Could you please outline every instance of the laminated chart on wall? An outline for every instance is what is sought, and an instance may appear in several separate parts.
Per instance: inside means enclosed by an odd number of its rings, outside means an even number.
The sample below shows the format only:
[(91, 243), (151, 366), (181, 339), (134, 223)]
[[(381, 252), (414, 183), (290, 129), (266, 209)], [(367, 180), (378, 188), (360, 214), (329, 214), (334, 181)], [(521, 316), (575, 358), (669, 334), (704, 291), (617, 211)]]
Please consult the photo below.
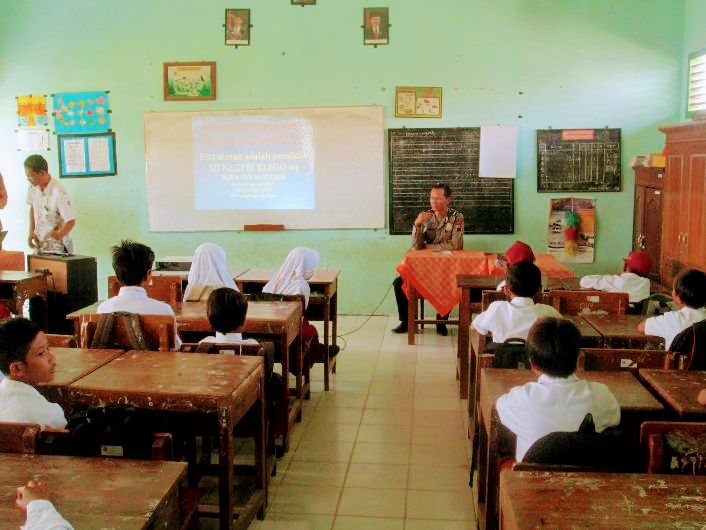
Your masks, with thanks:
[(29, 95), (21, 96), (16, 97), (17, 103), (18, 123), (18, 127), (22, 128), (27, 127), (47, 127), (46, 102), (46, 95)]
[(107, 91), (88, 91), (84, 92), (53, 93), (53, 105), (54, 125), (56, 134), (82, 134), (107, 132), (110, 128), (110, 118), (109, 95)]
[(109, 132), (105, 133), (78, 135), (58, 135), (59, 173), (60, 178), (75, 177), (107, 176), (117, 174), (115, 133)]
[(596, 192), (621, 191), (621, 129), (550, 129), (537, 131), (537, 192), (560, 192), (564, 191), (585, 192)]

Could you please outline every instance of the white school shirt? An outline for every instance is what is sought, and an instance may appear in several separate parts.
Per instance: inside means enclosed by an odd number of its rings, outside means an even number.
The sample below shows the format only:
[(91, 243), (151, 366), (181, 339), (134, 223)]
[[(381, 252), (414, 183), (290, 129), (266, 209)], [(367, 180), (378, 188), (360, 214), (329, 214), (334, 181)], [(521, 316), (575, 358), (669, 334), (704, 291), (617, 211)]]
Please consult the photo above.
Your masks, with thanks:
[(23, 382), (5, 378), (0, 383), (0, 421), (18, 423), (35, 423), (40, 425), (42, 429), (47, 428), (54, 428), (61, 429), (67, 426), (67, 421), (60, 405), (48, 401), (33, 387)]
[(620, 424), (620, 408), (616, 399), (605, 384), (581, 380), (574, 374), (566, 378), (552, 377), (542, 373), (537, 382), (532, 382), (514, 388), (497, 400), (496, 407), (501, 423), (517, 435), (516, 452), (516, 460), (521, 462), (527, 451), (535, 441), (552, 432), (577, 432), (587, 413), (592, 413), (596, 432), (601, 432), (607, 428)]
[[(147, 315), (168, 315), (175, 317), (174, 311), (167, 303), (157, 300), (149, 298), (144, 288), (137, 286), (124, 286), (120, 288), (118, 295), (102, 302), (96, 309), (96, 313), (101, 314), (121, 311)], [(181, 346), (181, 341), (176, 332), (176, 318), (174, 323), (175, 333), (175, 343), (177, 351)]]
[(228, 333), (224, 334), (219, 332), (216, 332), (215, 336), (210, 336), (206, 337), (199, 342), (199, 344), (204, 343), (228, 344), (249, 345), (259, 345), (258, 341), (254, 339), (243, 339), (241, 333)]
[(549, 317), (562, 318), (561, 314), (552, 307), (544, 304), (535, 304), (531, 298), (521, 297), (516, 297), (509, 301), (496, 301), (491, 303), (487, 310), (475, 317), (472, 322), (472, 326), (481, 334), (492, 333), (493, 342), (501, 343), (510, 338), (519, 338), (526, 339), (531, 325), (540, 317)]
[(630, 304), (640, 302), (650, 296), (650, 280), (631, 272), (625, 272), (619, 275), (591, 275), (585, 276), (580, 279), (580, 286), (583, 288), (590, 288), (610, 292), (628, 292)]
[(21, 528), (21, 530), (74, 530), (72, 525), (63, 518), (50, 501), (46, 500), (33, 500), (27, 504), (27, 516), (26, 523)]
[[(75, 215), (70, 203), (68, 194), (63, 186), (52, 177), (43, 192), (39, 186), (30, 186), (27, 198), (27, 204), (32, 206), (36, 235), (40, 241), (44, 240), (47, 234), (64, 226), (67, 222), (75, 219)], [(73, 252), (72, 238), (68, 235), (61, 240), (69, 253)]]
[(645, 334), (663, 337), (665, 341), (665, 348), (668, 350), (674, 338), (683, 330), (696, 323), (706, 319), (706, 307), (696, 309), (686, 306), (679, 310), (668, 312), (664, 314), (646, 319), (645, 324)]

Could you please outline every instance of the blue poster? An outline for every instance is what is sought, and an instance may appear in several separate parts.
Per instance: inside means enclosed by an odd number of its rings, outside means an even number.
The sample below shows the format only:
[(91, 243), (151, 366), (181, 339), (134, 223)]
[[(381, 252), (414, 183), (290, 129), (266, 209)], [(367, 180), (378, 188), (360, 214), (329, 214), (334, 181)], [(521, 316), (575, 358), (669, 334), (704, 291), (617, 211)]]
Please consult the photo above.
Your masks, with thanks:
[(91, 92), (80, 92), (58, 93), (54, 94), (53, 99), (54, 122), (56, 134), (78, 134), (106, 132), (110, 129), (109, 98), (107, 91), (93, 91)]

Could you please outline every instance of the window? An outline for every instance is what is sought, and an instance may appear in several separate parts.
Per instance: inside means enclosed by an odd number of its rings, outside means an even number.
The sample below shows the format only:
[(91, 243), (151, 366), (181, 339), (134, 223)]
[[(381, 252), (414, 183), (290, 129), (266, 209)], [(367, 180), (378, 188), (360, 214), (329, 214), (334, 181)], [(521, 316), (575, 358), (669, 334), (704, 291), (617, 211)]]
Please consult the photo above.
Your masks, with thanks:
[(688, 58), (688, 68), (689, 72), (688, 83), (687, 106), (687, 117), (691, 117), (695, 112), (706, 110), (706, 48), (690, 54)]

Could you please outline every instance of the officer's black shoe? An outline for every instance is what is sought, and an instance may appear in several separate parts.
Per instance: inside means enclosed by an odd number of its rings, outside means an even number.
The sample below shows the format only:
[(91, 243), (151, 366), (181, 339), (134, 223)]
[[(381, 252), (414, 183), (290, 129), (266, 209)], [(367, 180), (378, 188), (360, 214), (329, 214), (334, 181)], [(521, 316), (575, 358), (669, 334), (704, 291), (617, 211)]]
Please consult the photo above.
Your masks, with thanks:
[(396, 327), (392, 329), (392, 332), (395, 333), (399, 334), (403, 333), (407, 333), (408, 329), (408, 327), (407, 322), (400, 322), (400, 324)]
[(447, 336), (448, 334), (447, 326), (444, 324), (436, 324), (436, 328), (437, 334), (438, 334), (442, 336)]

